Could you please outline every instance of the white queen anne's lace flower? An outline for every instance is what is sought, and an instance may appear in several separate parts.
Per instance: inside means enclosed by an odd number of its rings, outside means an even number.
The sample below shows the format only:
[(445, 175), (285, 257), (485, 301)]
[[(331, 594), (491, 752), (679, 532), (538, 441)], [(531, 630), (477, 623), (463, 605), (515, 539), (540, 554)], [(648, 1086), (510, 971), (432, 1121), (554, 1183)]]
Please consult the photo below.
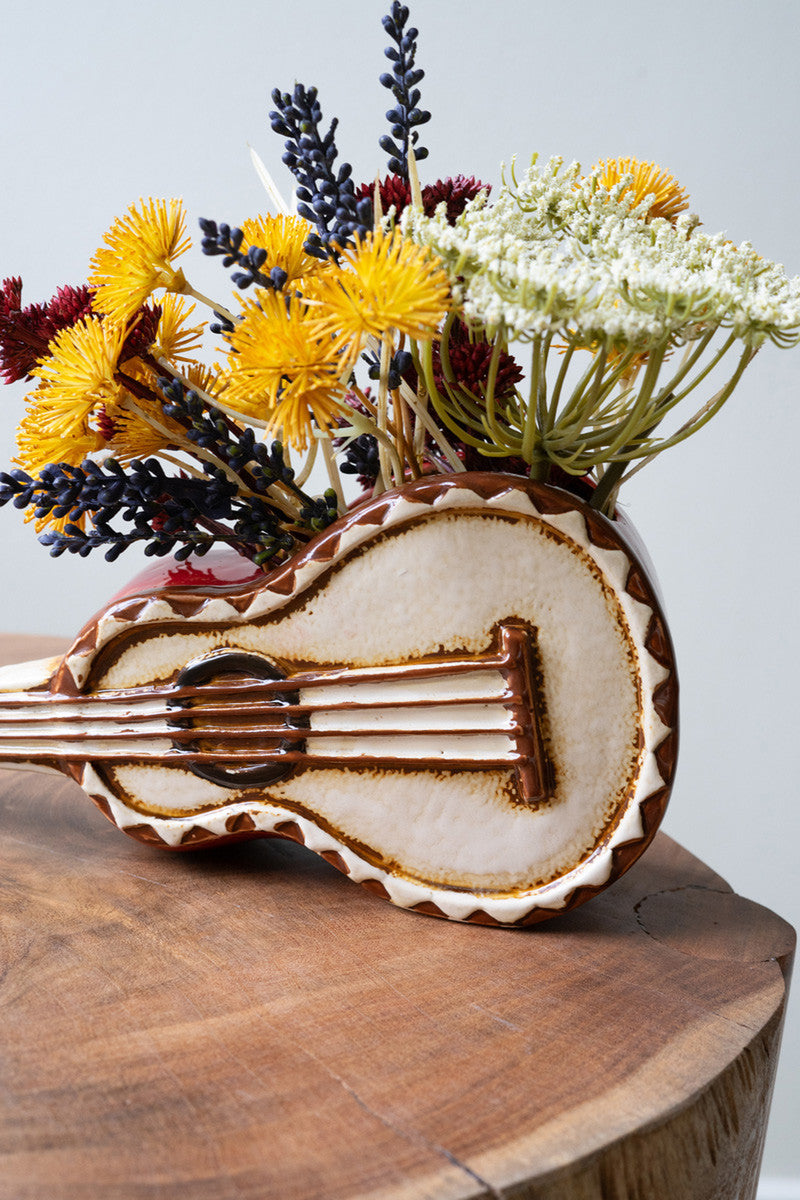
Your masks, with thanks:
[[(608, 500), (632, 460), (651, 457), (707, 423), (731, 393), (749, 360), (766, 340), (786, 346), (800, 341), (800, 278), (789, 279), (780, 265), (759, 257), (748, 243), (735, 246), (721, 234), (707, 234), (695, 217), (685, 213), (686, 194), (654, 165), (613, 159), (583, 177), (579, 165), (554, 158), (540, 165), (536, 159), (519, 182), (512, 168), (494, 202), (478, 195), (451, 226), (442, 205), (432, 217), (410, 206), (401, 217), (403, 233), (437, 252), (449, 273), (458, 319), (501, 349), (511, 342), (532, 343), (530, 393), (499, 405), (489, 389), (484, 410), (445, 380), (440, 390), (430, 370), (424, 373), (436, 409), (449, 427), (489, 453), (517, 454), (544, 476), (553, 462), (575, 475), (593, 471), (603, 476), (598, 491)], [(684, 424), (667, 436), (656, 437), (656, 429), (668, 414), (715, 369), (738, 341), (739, 361), (728, 381)], [(552, 346), (570, 358), (578, 349), (591, 350), (595, 358), (572, 385), (564, 362), (554, 381), (546, 363)], [(651, 180), (659, 194), (643, 194)]]
[(466, 320), (506, 339), (526, 339), (554, 332), (596, 341), (604, 337), (644, 352), (668, 341), (690, 340), (715, 327), (731, 328), (739, 339), (756, 348), (767, 338), (780, 343), (800, 338), (800, 281), (787, 279), (781, 266), (759, 258), (748, 243), (736, 248), (720, 235), (707, 235), (690, 216), (646, 221), (648, 198), (632, 208), (626, 198), (627, 176), (611, 189), (598, 187), (599, 170), (582, 180), (577, 163), (563, 170), (560, 158), (539, 166), (535, 161), (519, 184), (508, 183), (491, 206), (483, 196), (471, 202), (452, 227), (442, 210), (430, 218), (410, 206), (401, 220), (405, 234), (435, 250), (445, 262)]

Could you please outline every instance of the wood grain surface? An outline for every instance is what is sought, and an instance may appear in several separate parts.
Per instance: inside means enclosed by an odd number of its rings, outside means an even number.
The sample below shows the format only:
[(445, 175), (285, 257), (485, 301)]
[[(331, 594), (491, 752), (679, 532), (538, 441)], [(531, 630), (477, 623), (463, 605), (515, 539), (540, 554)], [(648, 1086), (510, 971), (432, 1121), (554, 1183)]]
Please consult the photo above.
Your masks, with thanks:
[[(794, 941), (792, 929), (772, 913), (732, 893), (723, 880), (663, 834), (623, 878), (587, 906), (526, 932), (456, 925), (396, 910), (357, 887), (302, 847), (272, 839), (179, 856), (141, 845), (113, 829), (73, 783), (55, 776), (5, 771), (0, 776), (0, 993), (3, 1051), (0, 1085), (0, 1197), (4, 1200), (355, 1200), (473, 1200), (750, 1200), (754, 1197)], [(0, 662), (38, 657), (64, 647), (52, 639), (0, 638)]]

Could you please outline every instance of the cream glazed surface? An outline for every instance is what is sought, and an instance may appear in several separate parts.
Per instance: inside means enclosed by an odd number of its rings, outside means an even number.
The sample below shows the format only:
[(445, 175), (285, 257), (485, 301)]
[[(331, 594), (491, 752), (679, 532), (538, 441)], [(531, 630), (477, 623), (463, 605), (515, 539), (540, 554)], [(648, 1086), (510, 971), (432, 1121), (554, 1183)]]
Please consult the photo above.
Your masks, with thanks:
[[(564, 492), (507, 475), (467, 475), (419, 480), (352, 511), (282, 569), (224, 595), (181, 589), (129, 597), (114, 604), (82, 633), (47, 688), (60, 696), (62, 726), (49, 722), (50, 761), (41, 745), (29, 760), (69, 768), (117, 826), (147, 840), (178, 848), (233, 836), (283, 835), (299, 840), (398, 905), (456, 918), (511, 924), (535, 921), (580, 902), (624, 871), (652, 838), (667, 801), (676, 750), (676, 683), (670, 642), (651, 585), (617, 528)], [(231, 685), (250, 690), (235, 700), (237, 724), (251, 730), (247, 741), (229, 741)], [(117, 725), (96, 745), (91, 728), (104, 703), (117, 713)], [(212, 699), (184, 698), (187, 663)], [(86, 736), (81, 763), (67, 728), (77, 720)], [(253, 778), (266, 761), (276, 777)], [(237, 750), (237, 766), (214, 758)]]

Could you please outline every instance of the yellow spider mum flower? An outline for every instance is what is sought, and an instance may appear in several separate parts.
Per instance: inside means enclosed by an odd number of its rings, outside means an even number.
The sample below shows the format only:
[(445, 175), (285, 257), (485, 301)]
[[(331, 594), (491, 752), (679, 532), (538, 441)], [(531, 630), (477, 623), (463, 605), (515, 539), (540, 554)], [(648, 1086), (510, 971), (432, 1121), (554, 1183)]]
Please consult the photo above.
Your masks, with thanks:
[[(17, 430), (18, 453), (14, 462), (30, 474), (38, 474), (49, 463), (66, 463), (78, 467), (87, 456), (105, 445), (103, 435), (89, 423), (97, 409), (120, 398), (124, 391), (114, 377), (126, 332), (126, 328), (93, 318), (86, 319), (59, 331), (49, 344), (49, 355), (39, 362), (36, 373), (41, 379), (40, 386), (27, 398), (28, 410)], [(57, 518), (49, 515), (36, 521), (37, 532), (47, 527), (62, 531), (70, 517)], [(25, 519), (33, 519), (32, 508)]]
[[(59, 331), (50, 342), (48, 356), (41, 360), (36, 369), (42, 385), (29, 397), (30, 412), (36, 414), (42, 433), (65, 442), (86, 432), (90, 413), (101, 405), (113, 404), (121, 398), (124, 389), (115, 377), (126, 333), (126, 326), (89, 317)], [(63, 454), (47, 460), (67, 461)]]
[(220, 374), (221, 368), (217, 365), (214, 371), (203, 363), (191, 362), (182, 371), (184, 378), (188, 380), (191, 386), (212, 396), (216, 396), (221, 391)]
[[(46, 465), (53, 463), (68, 463), (73, 466), (79, 466), (88, 455), (102, 447), (104, 442), (99, 432), (88, 427), (74, 430), (67, 438), (62, 427), (54, 427), (47, 414), (32, 408), (19, 424), (17, 431), (17, 442), (18, 452), (13, 462), (32, 476), (37, 476)], [(66, 525), (73, 523), (69, 516), (55, 517), (51, 513), (39, 518), (35, 518), (35, 509), (32, 505), (25, 511), (25, 522), (34, 521), (37, 534), (47, 529), (63, 532)], [(85, 517), (76, 522), (81, 528), (85, 527)]]
[[(104, 448), (108, 450), (124, 465), (135, 459), (145, 458), (167, 449), (186, 449), (185, 428), (159, 408), (133, 395), (131, 399), (141, 411), (153, 417), (161, 428), (156, 427), (125, 404), (103, 411), (106, 436)], [(204, 364), (192, 362), (185, 367), (182, 374), (188, 384), (187, 391), (193, 386), (213, 396), (219, 389), (218, 377)], [(126, 368), (126, 373), (152, 387), (153, 375), (148, 368), (131, 365)]]
[(297, 216), (268, 216), (245, 220), (241, 227), (244, 234), (243, 251), (253, 246), (263, 249), (267, 255), (264, 271), (268, 273), (276, 265), (287, 274), (287, 284), (296, 285), (306, 278), (316, 275), (326, 267), (323, 261), (308, 254), (304, 249), (304, 243), (313, 229), (309, 222)]
[(185, 215), (181, 201), (149, 200), (130, 206), (123, 218), (118, 218), (103, 238), (104, 246), (99, 249), (92, 260), (89, 283), (96, 291), (93, 303), (96, 311), (122, 321), (129, 319), (157, 287), (181, 293), (185, 288), (186, 282), (182, 270), (173, 270), (172, 262), (189, 248), (191, 241), (185, 234)]
[(674, 224), (678, 215), (689, 208), (689, 195), (675, 179), (654, 162), (641, 162), (635, 158), (613, 158), (600, 161), (594, 169), (601, 169), (600, 182), (602, 187), (610, 189), (625, 175), (633, 175), (632, 184), (623, 191), (622, 196), (633, 208), (640, 203), (651, 194), (654, 198), (648, 210), (646, 219), (663, 218)]
[(228, 337), (233, 351), (221, 382), (224, 390), (219, 398), (235, 410), (267, 420), (269, 434), (282, 430), (284, 439), (301, 451), (306, 449), (312, 428), (312, 417), (321, 429), (334, 429), (342, 409), (339, 400), (348, 390), (342, 381), (343, 367), (341, 357), (330, 335), (322, 328), (318, 315), (295, 295), (288, 302), (282, 293), (259, 291), (257, 298), (244, 301), (242, 319)]
[(167, 293), (159, 302), (162, 311), (157, 330), (156, 340), (151, 349), (154, 356), (172, 361), (190, 362), (193, 354), (200, 348), (205, 325), (188, 326), (188, 321), (196, 307), (176, 295)]
[(432, 340), (449, 307), (450, 293), (448, 280), (440, 259), (428, 249), (402, 237), (398, 231), (387, 232), (379, 228), (342, 253), (340, 261), (318, 276), (309, 295), (325, 315), (329, 328), (350, 345), (348, 360), (351, 364), (357, 356), (367, 336), (380, 337), (391, 329), (417, 340)]
[(89, 427), (88, 422), (84, 427), (73, 430), (69, 437), (64, 437), (63, 428), (55, 429), (48, 419), (48, 412), (31, 408), (17, 428), (17, 454), (13, 462), (31, 475), (36, 475), (48, 464), (65, 462), (78, 467), (87, 456), (104, 445), (103, 439), (98, 431)]
[[(106, 409), (104, 415), (106, 438), (104, 446), (123, 466), (135, 459), (143, 459), (156, 454), (165, 449), (179, 446), (183, 438), (183, 428), (175, 421), (158, 408), (153, 407), (152, 414), (162, 428), (156, 428), (138, 413), (123, 406)], [(151, 411), (147, 402), (133, 398), (139, 409), (145, 412)]]

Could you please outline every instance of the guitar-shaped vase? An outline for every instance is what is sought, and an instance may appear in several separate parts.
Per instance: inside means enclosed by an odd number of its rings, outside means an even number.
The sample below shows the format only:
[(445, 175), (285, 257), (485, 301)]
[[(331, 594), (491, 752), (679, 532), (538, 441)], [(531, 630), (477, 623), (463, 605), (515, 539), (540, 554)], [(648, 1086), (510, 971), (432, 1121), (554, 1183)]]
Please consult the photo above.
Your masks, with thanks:
[(424, 478), (356, 507), (281, 567), (246, 581), (195, 586), (186, 567), (162, 588), (146, 578), (87, 625), (64, 658), (0, 669), (0, 764), (60, 771), (74, 777), (116, 826), (140, 840), (177, 850), (259, 836), (286, 836), (303, 843), (365, 886), (402, 907), (455, 919), (507, 925), (531, 924), (580, 904), (619, 876), (644, 850), (662, 818), (671, 786), (677, 747), (677, 684), (670, 639), (647, 571), (619, 521), (607, 521), (570, 493), (507, 474), (469, 473)]

